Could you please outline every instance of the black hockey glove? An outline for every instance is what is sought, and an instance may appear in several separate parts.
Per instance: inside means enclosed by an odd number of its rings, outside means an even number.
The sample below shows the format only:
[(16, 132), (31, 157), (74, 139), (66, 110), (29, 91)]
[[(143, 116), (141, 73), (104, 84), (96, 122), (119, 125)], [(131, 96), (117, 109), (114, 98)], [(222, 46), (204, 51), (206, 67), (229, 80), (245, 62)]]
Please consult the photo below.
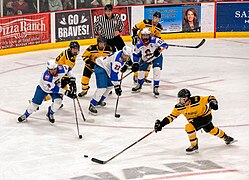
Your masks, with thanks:
[(161, 121), (160, 120), (156, 120), (154, 127), (155, 132), (158, 133), (156, 132), (161, 131), (163, 126)]
[(158, 57), (160, 54), (160, 50), (162, 50), (158, 47), (154, 52), (154, 54), (153, 52), (154, 57)]
[(210, 108), (214, 110), (218, 110), (218, 102), (215, 100), (211, 100), (209, 103)]
[(130, 58), (127, 62), (126, 60), (126, 65), (131, 66), (133, 65), (133, 63), (131, 59)]
[(70, 98), (74, 99), (77, 98), (76, 92), (75, 94), (73, 91), (67, 90), (65, 92), (65, 95), (69, 97)]
[(63, 88), (69, 84), (70, 80), (70, 78), (66, 76), (64, 76), (63, 78), (62, 76), (61, 83), (61, 88)]
[(69, 89), (74, 92), (78, 91), (77, 90), (76, 87), (76, 78), (75, 77), (71, 77), (69, 83)]
[(131, 67), (132, 72), (137, 72), (139, 69), (139, 63), (135, 62), (134, 64), (133, 62), (132, 69)]
[(121, 70), (119, 70), (123, 73), (126, 72), (127, 68), (128, 70), (128, 65), (124, 64), (121, 68)]
[(122, 92), (121, 86), (120, 85), (116, 85), (115, 87), (114, 85), (115, 92), (117, 96), (121, 96)]
[(134, 45), (135, 46), (139, 40), (139, 39), (138, 35), (134, 35), (133, 37), (132, 35), (132, 45)]

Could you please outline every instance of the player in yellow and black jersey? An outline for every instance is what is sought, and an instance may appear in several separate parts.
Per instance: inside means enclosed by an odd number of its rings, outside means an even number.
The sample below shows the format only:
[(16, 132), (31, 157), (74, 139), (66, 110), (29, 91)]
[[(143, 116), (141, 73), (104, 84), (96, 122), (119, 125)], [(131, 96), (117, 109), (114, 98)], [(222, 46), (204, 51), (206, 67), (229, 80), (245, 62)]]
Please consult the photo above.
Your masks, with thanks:
[[(159, 22), (161, 17), (161, 13), (157, 11), (153, 14), (153, 16), (152, 20), (150, 19), (146, 19), (136, 24), (135, 25), (132, 29), (133, 33), (132, 38), (132, 44), (135, 46), (141, 37), (141, 33), (142, 29), (146, 28), (150, 28), (149, 29), (151, 33), (151, 36), (155, 36), (156, 37), (161, 38), (161, 33), (163, 29), (162, 25)], [(144, 79), (146, 83), (151, 83), (151, 81), (147, 79), (149, 72), (151, 68), (151, 66), (149, 66), (145, 75), (145, 79)], [(137, 82), (138, 76), (138, 72), (135, 73), (133, 78), (135, 83)]]
[(96, 58), (103, 56), (103, 57), (113, 53), (112, 47), (106, 44), (107, 42), (106, 38), (103, 36), (99, 36), (97, 39), (97, 44), (89, 46), (85, 51), (82, 56), (84, 63), (85, 61), (85, 66), (83, 70), (83, 74), (81, 84), (82, 82), (82, 92), (79, 93), (78, 96), (81, 97), (86, 95), (89, 89), (90, 88), (89, 83), (91, 76), (94, 71), (94, 67)]
[[(71, 42), (70, 42), (69, 46), (70, 47), (65, 50), (61, 52), (59, 56), (57, 56), (56, 60), (55, 60), (57, 64), (66, 65), (72, 68), (74, 67), (76, 62), (76, 58), (79, 53), (80, 49), (80, 46), (78, 42), (77, 41), (73, 41)], [(70, 79), (68, 76), (64, 76), (61, 80), (61, 87), (66, 89), (67, 91), (67, 84), (69, 83)], [(50, 100), (52, 96), (48, 95), (45, 97), (45, 101)]]
[(170, 123), (175, 119), (181, 114), (185, 116), (189, 123), (185, 125), (185, 131), (187, 132), (191, 145), (190, 147), (186, 149), (186, 154), (190, 154), (194, 152), (198, 152), (198, 140), (196, 135), (196, 131), (203, 129), (205, 132), (218, 137), (224, 140), (226, 144), (230, 144), (237, 141), (233, 139), (233, 138), (229, 136), (223, 131), (217, 127), (214, 126), (212, 122), (212, 117), (211, 110), (218, 110), (218, 102), (214, 96), (191, 96), (191, 92), (187, 89), (183, 89), (178, 92), (179, 103), (175, 105), (173, 110), (170, 115), (166, 116), (162, 121), (156, 120), (154, 128), (156, 132), (161, 131), (164, 126)]

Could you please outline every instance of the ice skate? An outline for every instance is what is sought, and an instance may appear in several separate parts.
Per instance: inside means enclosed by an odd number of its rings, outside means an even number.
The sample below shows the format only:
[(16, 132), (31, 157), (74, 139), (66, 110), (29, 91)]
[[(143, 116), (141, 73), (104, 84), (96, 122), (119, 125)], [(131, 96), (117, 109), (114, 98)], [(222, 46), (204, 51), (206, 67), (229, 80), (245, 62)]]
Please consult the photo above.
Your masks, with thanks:
[(81, 90), (83, 91), (77, 94), (79, 95), (77, 96), (82, 97), (86, 95), (88, 91), (84, 90)]
[(99, 101), (97, 105), (101, 106), (102, 107), (106, 106), (106, 102), (102, 101)]
[(233, 140), (235, 139), (229, 136), (227, 136), (227, 139), (226, 137), (225, 142), (227, 145), (237, 142), (239, 140)]
[(140, 92), (142, 88), (142, 85), (141, 84), (137, 84), (137, 86), (133, 88), (132, 89), (133, 92)]
[(158, 87), (154, 87), (153, 91), (154, 95), (154, 97), (158, 98), (159, 94), (158, 89)]
[(89, 109), (89, 113), (93, 115), (97, 115), (98, 112), (97, 111), (94, 105), (90, 104)]
[(187, 154), (190, 155), (188, 154), (198, 153), (198, 144), (194, 145), (196, 146), (191, 146), (186, 149), (186, 154)]
[(54, 123), (55, 121), (54, 116), (50, 113), (51, 107), (50, 105), (48, 108), (48, 111), (46, 115), (48, 118), (50, 122), (50, 123)]
[(27, 118), (25, 114), (24, 114), (19, 117), (18, 118), (18, 122), (22, 122), (27, 120)]

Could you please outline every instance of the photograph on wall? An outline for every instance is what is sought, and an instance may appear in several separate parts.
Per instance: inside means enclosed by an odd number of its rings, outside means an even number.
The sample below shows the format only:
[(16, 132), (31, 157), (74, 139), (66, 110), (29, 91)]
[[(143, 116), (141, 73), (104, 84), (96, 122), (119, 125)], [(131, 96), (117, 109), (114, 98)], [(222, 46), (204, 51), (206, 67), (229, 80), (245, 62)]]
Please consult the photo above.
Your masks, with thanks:
[(39, 44), (50, 43), (51, 41), (50, 18), (50, 14), (44, 14), (40, 15), (25, 15), (16, 17), (2, 18), (0, 20), (0, 49), (4, 49), (18, 47), (33, 45)]
[(79, 11), (63, 12), (55, 13), (55, 18), (56, 22), (55, 24), (56, 42), (85, 39), (90, 39), (93, 37), (91, 20), (90, 11), (91, 10), (81, 10), (83, 11)]
[[(130, 12), (128, 7), (116, 7), (113, 9), (113, 13), (115, 14), (119, 14), (119, 15), (121, 19), (124, 23), (124, 30), (120, 33), (122, 36), (126, 35), (130, 35), (130, 22), (129, 18), (130, 14), (129, 14)], [(96, 20), (97, 16), (102, 15), (104, 14), (104, 10), (102, 9), (92, 9), (92, 14), (93, 24)]]
[(249, 10), (248, 12), (249, 7), (249, 3), (248, 2), (244, 2), (242, 3), (217, 3), (217, 22), (216, 26), (217, 28), (217, 32), (242, 32), (249, 31)]
[(160, 22), (162, 24), (163, 28), (162, 33), (187, 32), (200, 32), (201, 28), (200, 29), (201, 10), (200, 5), (189, 5), (185, 6), (173, 6), (149, 7), (145, 7), (144, 12), (144, 18), (147, 19), (152, 19), (154, 12), (157, 11), (161, 13), (161, 17)]

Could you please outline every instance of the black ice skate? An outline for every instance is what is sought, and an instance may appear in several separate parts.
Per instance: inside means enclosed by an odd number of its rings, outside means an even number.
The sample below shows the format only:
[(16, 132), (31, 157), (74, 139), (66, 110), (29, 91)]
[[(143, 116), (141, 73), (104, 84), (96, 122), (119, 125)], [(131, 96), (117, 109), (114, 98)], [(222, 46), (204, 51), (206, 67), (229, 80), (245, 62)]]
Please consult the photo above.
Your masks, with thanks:
[(142, 88), (142, 85), (141, 84), (137, 84), (137, 86), (133, 88), (132, 89), (133, 92), (140, 92)]
[(102, 106), (102, 107), (106, 106), (106, 102), (103, 101), (99, 101), (97, 105)]
[(27, 120), (26, 115), (24, 114), (19, 117), (18, 118), (18, 122), (22, 122), (26, 120)]
[(94, 105), (90, 104), (89, 109), (89, 113), (93, 115), (97, 115), (98, 112), (97, 111)]
[(186, 154), (189, 154), (198, 153), (198, 144), (194, 145), (196, 146), (191, 146), (186, 149)]
[(158, 87), (154, 87), (153, 89), (154, 97), (158, 98), (159, 94), (158, 89)]
[(227, 145), (237, 142), (237, 140), (233, 140), (235, 139), (229, 136), (227, 136), (225, 140), (225, 142)]
[(82, 97), (86, 95), (88, 91), (86, 90), (81, 90), (83, 91), (77, 94), (79, 95), (77, 96)]
[(50, 122), (50, 123), (54, 123), (55, 121), (54, 116), (50, 113), (51, 107), (50, 105), (48, 108), (48, 111), (46, 115), (48, 118)]

